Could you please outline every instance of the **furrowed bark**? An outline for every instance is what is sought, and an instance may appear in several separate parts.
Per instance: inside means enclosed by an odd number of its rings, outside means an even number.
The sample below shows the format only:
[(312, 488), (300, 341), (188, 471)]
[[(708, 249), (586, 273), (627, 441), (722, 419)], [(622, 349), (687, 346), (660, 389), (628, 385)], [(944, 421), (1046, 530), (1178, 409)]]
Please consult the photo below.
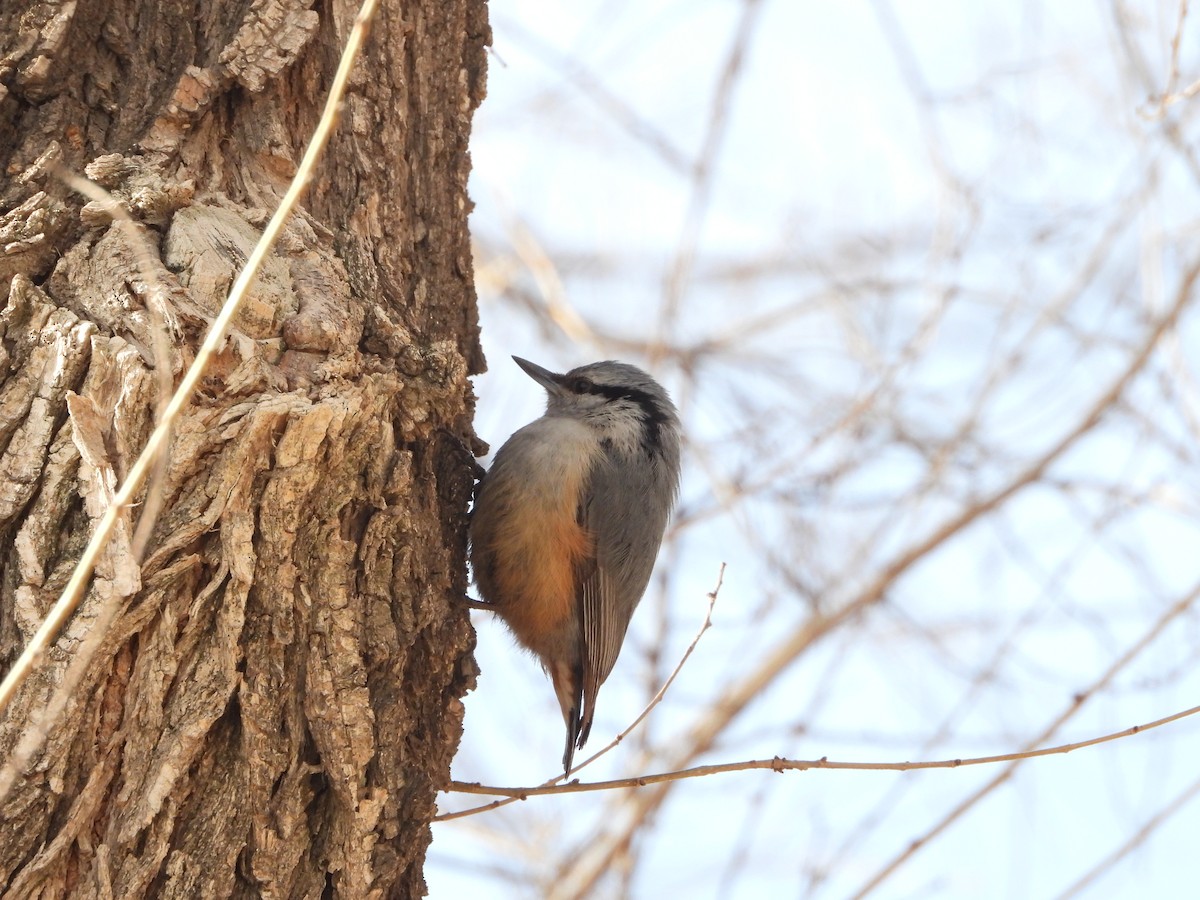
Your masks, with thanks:
[[(111, 620), (64, 709), (0, 806), (0, 883), (11, 897), (408, 896), (424, 893), (422, 867), (435, 800), (462, 732), (462, 696), (474, 682), (473, 636), (465, 611), (465, 512), (471, 489), (472, 397), (467, 376), (482, 369), (466, 220), (469, 122), (484, 92), (486, 8), (474, 0), (382, 2), (317, 179), (253, 287), (214, 366), (174, 434), (168, 464), (121, 520), (83, 603), (0, 721), (0, 762), (8, 759), (55, 693), (87, 638)], [(358, 4), (266, 1), (189, 4), (151, 0), (80, 1), (0, 8), (0, 387), (0, 670), (11, 665), (61, 590), (96, 521), (154, 426), (158, 373), (178, 380), (290, 178), (320, 110)], [(139, 239), (57, 178), (58, 167), (84, 173), (111, 193), (136, 220)], [(132, 542), (140, 510), (162, 505), (139, 565)]]

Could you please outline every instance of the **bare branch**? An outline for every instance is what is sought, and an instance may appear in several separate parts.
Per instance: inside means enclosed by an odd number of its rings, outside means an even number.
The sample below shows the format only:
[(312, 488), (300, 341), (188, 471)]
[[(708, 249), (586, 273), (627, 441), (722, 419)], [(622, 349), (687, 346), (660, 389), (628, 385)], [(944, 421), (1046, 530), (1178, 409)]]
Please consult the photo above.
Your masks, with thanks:
[(523, 800), (536, 796), (636, 788), (693, 778), (753, 770), (768, 770), (776, 772), (817, 770), (890, 771), (908, 771), (932, 769), (950, 769), (1013, 762), (1066, 753), (1138, 735), (1200, 713), (1200, 705), (1152, 721), (1093, 738), (1056, 746), (988, 756), (924, 761), (881, 762), (841, 761), (824, 758), (813, 760), (795, 760), (779, 757), (699, 766), (672, 772), (637, 776), (600, 782), (581, 782), (533, 787), (501, 787), (454, 781), (449, 786), (453, 792), (500, 796)]

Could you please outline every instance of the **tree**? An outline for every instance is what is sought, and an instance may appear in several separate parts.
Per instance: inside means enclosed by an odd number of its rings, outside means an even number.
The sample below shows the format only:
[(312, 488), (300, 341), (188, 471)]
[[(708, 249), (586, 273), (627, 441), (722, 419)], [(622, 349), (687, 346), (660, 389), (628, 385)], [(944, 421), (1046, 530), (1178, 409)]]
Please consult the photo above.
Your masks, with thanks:
[[(197, 396), (178, 423), (166, 462), (120, 521), (79, 611), (13, 700), (0, 725), (0, 758), (7, 760), (63, 684), (89, 635), (103, 635), (53, 727), (0, 806), (0, 880), (13, 896), (317, 896), (419, 895), (433, 804), (461, 735), (461, 696), (473, 684), (472, 631), (461, 605), (473, 403), (467, 376), (482, 369), (467, 230), (468, 133), (483, 92), (488, 25), (481, 1), (382, 2), (316, 181), (266, 264)], [(358, 5), (280, 0), (183, 5), (147, 0), (62, 2), (0, 7), (0, 156), (3, 160), (0, 350), (0, 662), (10, 667), (66, 581), (92, 527), (154, 425), (156, 398), (182, 372), (293, 173), (316, 120)], [(83, 172), (113, 195), (134, 219), (136, 236), (65, 183), (62, 171)], [(141, 509), (154, 516), (152, 530), (137, 532)]]

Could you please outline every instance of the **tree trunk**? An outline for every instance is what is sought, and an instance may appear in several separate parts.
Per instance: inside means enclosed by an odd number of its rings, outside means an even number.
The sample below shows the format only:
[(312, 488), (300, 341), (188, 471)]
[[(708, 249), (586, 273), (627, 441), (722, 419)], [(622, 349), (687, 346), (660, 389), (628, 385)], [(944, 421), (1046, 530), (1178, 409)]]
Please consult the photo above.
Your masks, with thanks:
[[(316, 180), (260, 275), (216, 363), (176, 429), (168, 463), (120, 524), (81, 607), (0, 720), (0, 763), (7, 758), (53, 696), (85, 638), (113, 619), (61, 716), (0, 807), (0, 881), (7, 897), (420, 896), (430, 817), (461, 733), (462, 696), (473, 683), (472, 633), (465, 610), (465, 511), (471, 488), (471, 374), (481, 370), (467, 223), (468, 128), (484, 90), (486, 10), (481, 0), (383, 1)], [(0, 666), (9, 668), (59, 593), (98, 518), (153, 426), (159, 374), (178, 380), (304, 152), (358, 4), (296, 0), (51, 0), (26, 7), (3, 0), (0, 11), (0, 282), (8, 303), (0, 314)], [(55, 176), (59, 164), (105, 186), (136, 219), (140, 242)], [(134, 534), (141, 509), (162, 505), (139, 565)]]

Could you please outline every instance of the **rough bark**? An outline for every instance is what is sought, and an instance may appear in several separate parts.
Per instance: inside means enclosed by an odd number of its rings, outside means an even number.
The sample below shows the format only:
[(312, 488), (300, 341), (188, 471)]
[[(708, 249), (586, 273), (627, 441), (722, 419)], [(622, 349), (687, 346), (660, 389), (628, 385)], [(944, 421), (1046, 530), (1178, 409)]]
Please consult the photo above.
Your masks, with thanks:
[[(148, 491), (163, 505), (139, 566), (132, 546), (140, 505), (127, 511), (80, 610), (0, 722), (0, 763), (50, 698), (96, 622), (112, 621), (61, 718), (0, 809), (0, 881), (6, 897), (410, 896), (423, 893), (422, 867), (435, 800), (461, 733), (461, 697), (473, 681), (472, 633), (463, 607), (465, 511), (471, 487), (469, 375), (481, 369), (466, 219), (469, 121), (483, 94), (487, 22), (482, 0), (383, 2), (316, 183), (260, 276), (201, 392), (176, 430), (167, 467)], [(58, 0), (23, 5), (0, 1), (0, 326), (0, 667), (9, 667), (59, 593), (99, 515), (153, 427), (157, 373), (178, 379), (293, 172), (316, 120), (358, 3), (293, 0)], [(128, 234), (55, 177), (59, 163), (102, 184), (130, 211), (148, 250), (142, 263)]]

